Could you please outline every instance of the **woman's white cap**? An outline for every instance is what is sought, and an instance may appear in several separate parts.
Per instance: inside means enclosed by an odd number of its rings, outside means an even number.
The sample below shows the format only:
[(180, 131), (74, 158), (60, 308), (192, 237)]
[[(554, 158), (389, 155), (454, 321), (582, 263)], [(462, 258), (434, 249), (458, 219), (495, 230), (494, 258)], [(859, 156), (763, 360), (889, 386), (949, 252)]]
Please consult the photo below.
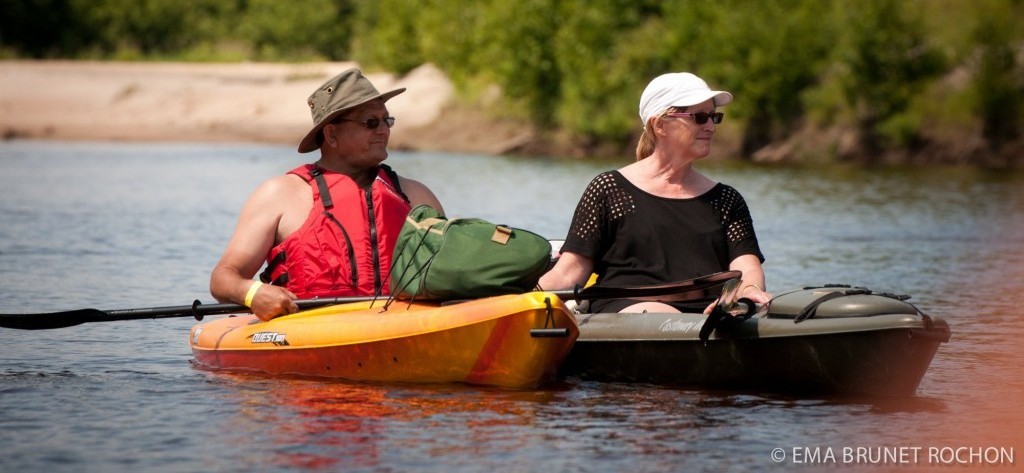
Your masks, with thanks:
[(726, 105), (733, 100), (732, 94), (725, 91), (714, 91), (710, 89), (706, 82), (693, 74), (685, 72), (679, 73), (669, 73), (658, 76), (650, 82), (642, 94), (639, 106), (639, 114), (645, 126), (650, 118), (661, 114), (671, 107), (683, 107), (696, 105), (713, 98), (715, 107)]

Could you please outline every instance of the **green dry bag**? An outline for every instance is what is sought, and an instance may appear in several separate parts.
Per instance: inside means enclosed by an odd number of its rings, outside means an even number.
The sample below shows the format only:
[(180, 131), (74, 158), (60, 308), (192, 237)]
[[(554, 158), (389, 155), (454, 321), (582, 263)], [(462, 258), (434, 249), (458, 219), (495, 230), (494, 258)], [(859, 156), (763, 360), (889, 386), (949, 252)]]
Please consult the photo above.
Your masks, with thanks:
[(446, 219), (430, 206), (419, 205), (410, 212), (399, 236), (393, 255), (390, 282), (391, 296), (401, 299), (453, 300), (528, 292), (534, 289), (538, 280), (548, 267), (550, 261), (551, 245), (545, 238), (528, 231), (473, 218)]

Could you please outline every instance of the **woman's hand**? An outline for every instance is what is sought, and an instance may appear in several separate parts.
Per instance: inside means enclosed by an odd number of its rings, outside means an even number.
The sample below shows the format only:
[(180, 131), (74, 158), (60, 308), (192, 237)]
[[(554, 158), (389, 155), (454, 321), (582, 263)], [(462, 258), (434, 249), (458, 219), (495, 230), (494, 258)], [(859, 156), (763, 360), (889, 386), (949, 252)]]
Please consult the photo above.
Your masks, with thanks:
[[(773, 296), (759, 287), (753, 284), (747, 284), (740, 289), (738, 296), (741, 299), (745, 298), (754, 302), (757, 306), (755, 312), (760, 309), (763, 305), (768, 304), (771, 300)], [(721, 301), (721, 296), (703, 310), (704, 315), (710, 314)], [(735, 315), (730, 314), (730, 315), (735, 317)]]
[(748, 284), (742, 288), (739, 294), (741, 298), (746, 298), (751, 300), (759, 305), (766, 304), (770, 302), (773, 296), (759, 287), (753, 284)]

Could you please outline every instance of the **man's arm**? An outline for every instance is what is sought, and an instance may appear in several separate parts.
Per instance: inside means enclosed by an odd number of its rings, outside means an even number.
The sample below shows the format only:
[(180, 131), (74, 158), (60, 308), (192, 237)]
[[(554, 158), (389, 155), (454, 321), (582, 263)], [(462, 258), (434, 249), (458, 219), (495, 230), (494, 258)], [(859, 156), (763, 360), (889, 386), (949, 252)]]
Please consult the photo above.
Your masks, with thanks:
[[(254, 284), (253, 277), (262, 266), (267, 254), (276, 241), (278, 226), (288, 202), (287, 195), (289, 181), (285, 175), (263, 183), (249, 198), (243, 207), (234, 232), (220, 260), (211, 272), (210, 287), (211, 295), (219, 301), (244, 304), (246, 296)], [(295, 312), (298, 308), (293, 301), (297, 297), (284, 288), (264, 284), (257, 289), (251, 302), (252, 311), (264, 321), (280, 315)]]

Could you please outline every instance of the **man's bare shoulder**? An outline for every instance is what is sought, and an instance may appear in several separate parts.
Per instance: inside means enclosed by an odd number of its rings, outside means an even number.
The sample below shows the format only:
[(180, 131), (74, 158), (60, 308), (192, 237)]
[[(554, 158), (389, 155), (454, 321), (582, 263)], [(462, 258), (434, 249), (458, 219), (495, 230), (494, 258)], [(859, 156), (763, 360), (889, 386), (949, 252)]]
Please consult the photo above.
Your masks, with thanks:
[(309, 193), (309, 185), (305, 180), (298, 176), (291, 174), (283, 174), (266, 180), (258, 186), (253, 195), (259, 195), (271, 198), (277, 198), (296, 194), (302, 192)]
[(416, 180), (400, 176), (400, 186), (409, 198), (412, 205), (415, 206), (421, 204), (428, 205), (436, 209), (443, 214), (444, 210), (440, 202), (431, 190), (424, 184)]
[(427, 187), (422, 183), (414, 179), (399, 175), (399, 181), (400, 185), (403, 189), (408, 188), (424, 189)]

